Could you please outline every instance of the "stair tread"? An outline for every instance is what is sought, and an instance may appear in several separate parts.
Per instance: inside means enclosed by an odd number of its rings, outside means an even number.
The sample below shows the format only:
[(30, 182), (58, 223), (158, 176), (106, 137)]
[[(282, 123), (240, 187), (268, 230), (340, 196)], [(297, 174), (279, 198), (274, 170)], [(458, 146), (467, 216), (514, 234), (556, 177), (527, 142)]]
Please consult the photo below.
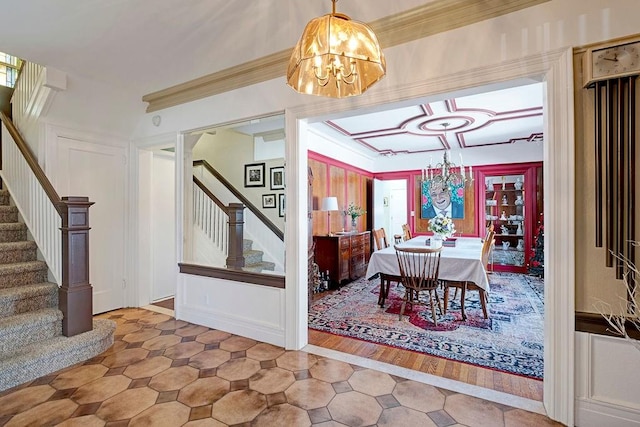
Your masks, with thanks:
[(0, 264), (0, 274), (17, 270), (28, 271), (40, 270), (48, 267), (44, 261), (36, 260), (32, 261), (25, 261), (21, 262), (4, 264)]
[(26, 229), (26, 225), (24, 223), (18, 222), (9, 222), (7, 223), (0, 223), (0, 231), (3, 230), (21, 230)]
[(8, 329), (17, 327), (23, 325), (35, 325), (49, 323), (62, 320), (62, 312), (57, 308), (46, 308), (42, 309), (18, 314), (4, 318), (0, 318), (0, 337), (2, 333)]
[(80, 342), (87, 341), (88, 335), (94, 335), (94, 331), (98, 334), (103, 335), (106, 331), (107, 333), (115, 331), (116, 322), (106, 319), (93, 319), (93, 330), (77, 335), (71, 337), (67, 337), (63, 335), (53, 337), (23, 346), (18, 349), (7, 357), (0, 359), (0, 366), (11, 362), (11, 359), (14, 359), (24, 354), (35, 350), (39, 353), (44, 352), (41, 350), (47, 347), (51, 348), (58, 347), (66, 347), (65, 342), (74, 341)]
[(20, 286), (5, 288), (0, 288), (0, 299), (4, 298), (8, 298), (14, 296), (18, 298), (23, 295), (32, 293), (35, 294), (42, 293), (48, 290), (53, 287), (57, 288), (57, 284), (49, 282), (43, 282)]
[(16, 386), (94, 357), (106, 350), (113, 344), (113, 335), (116, 325), (115, 321), (104, 319), (93, 319), (93, 330), (70, 337), (66, 337), (61, 335), (45, 339), (17, 348), (0, 359), (0, 391)]
[(30, 249), (37, 248), (35, 241), (29, 240), (24, 241), (6, 242), (0, 242), (0, 251), (15, 249)]

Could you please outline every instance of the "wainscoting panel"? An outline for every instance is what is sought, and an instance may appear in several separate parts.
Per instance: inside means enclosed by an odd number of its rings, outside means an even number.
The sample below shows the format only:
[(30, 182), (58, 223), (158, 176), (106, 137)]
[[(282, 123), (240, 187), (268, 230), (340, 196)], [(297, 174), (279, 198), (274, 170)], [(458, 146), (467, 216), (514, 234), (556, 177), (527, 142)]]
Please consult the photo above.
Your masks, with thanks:
[(284, 347), (284, 328), (285, 298), (284, 289), (185, 274), (178, 274), (178, 290), (175, 302), (175, 310), (176, 318)]
[(575, 425), (582, 427), (599, 427), (603, 426), (616, 427), (640, 426), (640, 351), (624, 340), (620, 338), (577, 332), (576, 337), (576, 408)]

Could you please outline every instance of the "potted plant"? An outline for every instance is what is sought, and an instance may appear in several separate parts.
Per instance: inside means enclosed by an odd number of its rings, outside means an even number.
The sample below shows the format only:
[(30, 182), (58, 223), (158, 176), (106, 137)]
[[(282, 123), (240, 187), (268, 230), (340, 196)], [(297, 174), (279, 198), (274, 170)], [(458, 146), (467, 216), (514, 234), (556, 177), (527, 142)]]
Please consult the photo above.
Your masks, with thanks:
[(353, 203), (350, 203), (348, 207), (344, 212), (344, 215), (347, 215), (351, 217), (352, 232), (353, 231), (357, 231), (357, 218), (365, 214), (367, 212), (360, 207), (361, 206), (357, 206)]

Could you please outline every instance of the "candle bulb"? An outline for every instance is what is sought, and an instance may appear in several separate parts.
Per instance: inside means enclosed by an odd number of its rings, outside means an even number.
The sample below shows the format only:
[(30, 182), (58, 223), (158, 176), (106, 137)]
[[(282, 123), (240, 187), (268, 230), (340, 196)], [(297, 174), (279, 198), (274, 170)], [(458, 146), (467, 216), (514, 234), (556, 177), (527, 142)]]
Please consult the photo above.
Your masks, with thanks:
[(469, 166), (469, 177), (472, 181), (473, 179), (472, 166)]

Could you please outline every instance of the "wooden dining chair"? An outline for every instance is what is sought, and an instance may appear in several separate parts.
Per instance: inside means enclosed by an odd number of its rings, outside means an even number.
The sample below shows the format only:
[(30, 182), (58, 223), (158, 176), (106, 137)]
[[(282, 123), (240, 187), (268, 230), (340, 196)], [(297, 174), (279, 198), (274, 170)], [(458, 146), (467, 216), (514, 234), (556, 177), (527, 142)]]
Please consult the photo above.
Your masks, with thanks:
[(439, 296), (436, 292), (439, 284), (438, 278), (440, 259), (442, 248), (412, 247), (407, 247), (394, 245), (403, 284), (405, 288), (405, 292), (399, 315), (401, 321), (407, 304), (408, 303), (412, 305), (420, 303), (420, 293), (425, 292), (428, 296), (430, 306), (434, 325), (437, 325), (437, 318), (434, 300), (440, 313), (442, 313)]
[[(479, 298), (484, 317), (486, 319), (488, 319), (488, 311), (487, 307), (488, 293), (483, 289), (472, 282), (462, 281), (444, 281), (444, 313), (446, 314), (448, 307), (450, 289), (454, 288), (456, 291), (453, 298), (456, 298), (458, 289), (461, 289), (460, 302), (462, 319), (466, 321), (465, 304), (466, 290), (479, 291)], [(481, 253), (481, 259), (485, 269), (485, 274), (486, 274), (490, 249), (494, 242), (495, 231), (489, 231), (483, 242)]]
[(412, 234), (408, 224), (403, 224), (402, 227), (403, 233), (403, 237), (404, 241), (410, 240), (412, 238)]
[[(396, 282), (398, 286), (401, 282), (401, 277), (397, 275), (393, 275), (384, 273), (379, 273), (380, 283), (380, 287), (378, 303), (381, 307), (384, 307), (384, 302), (388, 296), (389, 288), (392, 282)], [(380, 250), (385, 248), (389, 246), (384, 228), (377, 229), (372, 231), (376, 250)]]
[(383, 249), (389, 246), (384, 228), (379, 228), (381, 229), (373, 230), (372, 233), (376, 249), (377, 250)]

